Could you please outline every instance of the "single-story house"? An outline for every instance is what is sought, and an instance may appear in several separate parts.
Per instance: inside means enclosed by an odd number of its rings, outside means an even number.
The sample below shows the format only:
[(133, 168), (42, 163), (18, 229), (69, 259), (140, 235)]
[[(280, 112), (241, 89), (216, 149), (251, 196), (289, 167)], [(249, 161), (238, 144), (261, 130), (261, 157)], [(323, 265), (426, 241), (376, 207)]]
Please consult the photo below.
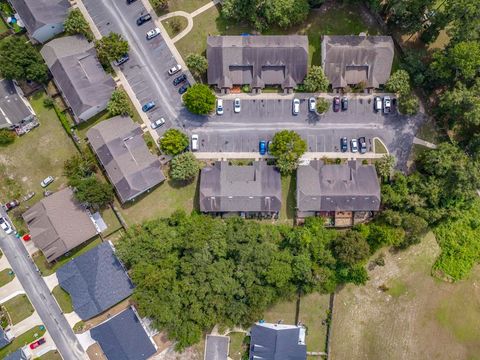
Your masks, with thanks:
[(70, 188), (66, 188), (42, 199), (25, 212), (22, 216), (28, 227), (33, 242), (42, 252), (48, 262), (52, 262), (66, 253), (97, 235), (97, 231), (90, 213), (79, 203), (74, 198), (73, 192)]
[(63, 32), (64, 28), (64, 23), (68, 15), (70, 4), (68, 0), (9, 0), (19, 17), (19, 23), (23, 24), (31, 38), (38, 42), (43, 43)]
[(61, 288), (71, 295), (74, 310), (82, 320), (87, 320), (105, 311), (131, 295), (134, 287), (123, 266), (114, 253), (113, 245), (108, 242), (105, 242), (72, 260), (57, 270), (56, 274)]
[(10, 354), (3, 359), (5, 360), (27, 360), (31, 359), (31, 355), (29, 350), (25, 347), (26, 348), (21, 348)]
[(199, 199), (201, 212), (219, 215), (230, 214), (252, 216), (263, 216), (270, 217), (275, 216), (280, 212), (282, 198), (281, 191), (281, 177), (279, 171), (273, 166), (267, 165), (265, 161), (258, 161), (249, 166), (241, 166), (231, 165), (225, 161), (220, 161), (211, 166), (204, 167), (201, 171), (200, 186), (200, 195)]
[(216, 335), (207, 335), (206, 338), (205, 347), (204, 360), (227, 360), (228, 358), (230, 338), (228, 336)]
[(394, 43), (390, 36), (361, 36), (348, 35), (344, 36), (330, 35), (324, 35), (322, 41), (321, 50), (322, 58), (322, 66), (325, 74), (334, 89), (357, 85), (364, 82), (365, 88), (377, 88), (386, 83), (390, 76), (394, 55)]
[(266, 86), (280, 86), (286, 92), (291, 92), (299, 84), (303, 82), (308, 70), (308, 37), (300, 35), (283, 35), (279, 36), (208, 36), (206, 53), (208, 62), (207, 78), (210, 85), (215, 85), (223, 92), (228, 92), (234, 86), (249, 85), (253, 92), (259, 92)]
[(143, 129), (129, 117), (118, 116), (101, 122), (88, 130), (87, 137), (91, 147), (96, 154), (110, 181), (114, 186), (119, 198), (122, 203), (133, 200), (140, 195), (145, 193), (165, 180), (165, 176), (161, 170), (161, 164), (159, 158), (151, 154), (143, 138)]
[(12, 80), (2, 79), (0, 82), (0, 128), (12, 128), (16, 125), (33, 120), (35, 118), (35, 114), (27, 99), (23, 95), (21, 90)]
[(297, 170), (297, 187), (296, 191), (297, 213), (297, 218), (304, 218), (310, 216), (323, 216), (334, 219), (334, 223), (329, 225), (342, 226), (349, 226), (364, 219), (380, 209), (380, 185), (374, 165), (363, 165), (359, 162), (352, 160), (345, 164), (326, 164), (320, 160), (315, 160), (306, 165), (300, 165)]
[(1, 325), (0, 328), (0, 349), (4, 348), (6, 346), (11, 343), (12, 338), (6, 333), (2, 327)]
[(251, 329), (250, 333), (251, 337), (250, 346), (250, 360), (306, 360), (307, 356), (306, 345), (305, 341), (306, 331), (305, 327), (301, 326), (281, 324), (261, 323), (256, 323)]
[(58, 38), (51, 41), (44, 45), (40, 51), (54, 78), (55, 83), (62, 94), (67, 104), (71, 108), (76, 124), (87, 120), (106, 109), (107, 105), (112, 93), (115, 89), (115, 83), (111, 76), (104, 71), (97, 57), (93, 42), (88, 42), (83, 36), (78, 35)]
[(91, 329), (90, 334), (93, 339), (98, 342), (105, 356), (109, 360), (144, 360), (149, 358), (157, 351), (157, 347), (146, 331), (144, 327), (133, 308), (130, 307), (122, 312), (110, 318), (101, 324)]

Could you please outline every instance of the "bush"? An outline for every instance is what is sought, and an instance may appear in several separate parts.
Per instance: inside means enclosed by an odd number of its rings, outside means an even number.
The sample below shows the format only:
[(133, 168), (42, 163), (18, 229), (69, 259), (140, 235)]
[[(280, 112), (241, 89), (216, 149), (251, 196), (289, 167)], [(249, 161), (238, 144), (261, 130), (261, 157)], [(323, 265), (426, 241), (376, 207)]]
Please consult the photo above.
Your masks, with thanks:
[(405, 70), (400, 69), (396, 71), (390, 78), (385, 85), (387, 91), (390, 92), (397, 93), (403, 96), (409, 94), (411, 89), (410, 88), (410, 78), (409, 73)]
[(202, 115), (206, 115), (213, 111), (215, 107), (216, 97), (208, 86), (203, 84), (195, 84), (189, 88), (183, 96), (183, 100), (186, 107), (191, 113)]
[(188, 147), (189, 143), (189, 139), (187, 135), (176, 129), (168, 129), (165, 133), (159, 140), (159, 144), (161, 149), (163, 153), (174, 156), (184, 151)]
[(44, 107), (48, 109), (52, 109), (54, 106), (54, 100), (52, 98), (48, 97), (44, 99), (43, 102)]
[(196, 177), (200, 168), (198, 161), (192, 152), (186, 152), (179, 155), (175, 156), (172, 160), (170, 164), (170, 174), (173, 180), (180, 181), (190, 181)]
[(10, 144), (14, 142), (16, 138), (16, 134), (13, 131), (5, 129), (0, 129), (0, 145), (2, 145), (2, 146)]
[(103, 37), (95, 42), (95, 46), (97, 53), (98, 58), (104, 68), (107, 69), (112, 68), (110, 63), (120, 58), (125, 55), (129, 51), (129, 47), (128, 43), (121, 35), (116, 33), (110, 32), (108, 35)]
[(401, 113), (407, 115), (416, 115), (419, 109), (419, 102), (417, 98), (417, 97), (412, 94), (407, 94), (409, 95), (401, 95), (398, 100), (398, 108)]
[(169, 22), (172, 29), (174, 33), (179, 33), (181, 29), (182, 25), (182, 24), (179, 18), (177, 17), (173, 17)]
[(89, 41), (93, 40), (93, 35), (88, 23), (79, 9), (75, 8), (76, 9), (71, 9), (66, 20), (64, 24), (65, 33), (68, 35), (72, 35), (79, 34), (84, 35)]
[(199, 54), (189, 54), (186, 59), (186, 64), (193, 75), (198, 78), (202, 78), (200, 77), (205, 74), (208, 68), (208, 64), (207, 59), (203, 56)]
[(317, 66), (313, 65), (310, 69), (304, 80), (303, 84), (305, 92), (326, 92), (329, 86), (329, 82), (325, 75), (321, 66)]
[(107, 109), (110, 115), (113, 116), (122, 115), (127, 116), (133, 116), (133, 111), (130, 105), (130, 102), (127, 94), (123, 89), (118, 89), (113, 92), (109, 101), (107, 105)]
[(316, 109), (319, 114), (323, 114), (329, 109), (330, 105), (330, 103), (324, 98), (321, 97), (317, 99), (316, 105)]
[(74, 195), (78, 201), (95, 210), (103, 208), (113, 201), (114, 197), (113, 190), (109, 183), (100, 182), (94, 175), (89, 177), (75, 180), (68, 183), (75, 188)]

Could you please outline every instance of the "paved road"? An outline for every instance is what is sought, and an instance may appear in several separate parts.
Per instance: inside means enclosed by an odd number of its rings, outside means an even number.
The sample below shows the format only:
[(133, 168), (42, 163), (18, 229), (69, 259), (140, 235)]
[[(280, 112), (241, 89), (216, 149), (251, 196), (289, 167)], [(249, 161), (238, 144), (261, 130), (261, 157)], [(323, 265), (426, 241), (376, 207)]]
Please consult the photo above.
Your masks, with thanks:
[(6, 235), (3, 230), (0, 230), (0, 246), (3, 252), (8, 259), (12, 268), (23, 287), (29, 298), (47, 329), (64, 360), (73, 360), (86, 359), (86, 355), (81, 348), (77, 339), (43, 280), (37, 272), (34, 264), (30, 258), (25, 248), (19, 239), (12, 235)]

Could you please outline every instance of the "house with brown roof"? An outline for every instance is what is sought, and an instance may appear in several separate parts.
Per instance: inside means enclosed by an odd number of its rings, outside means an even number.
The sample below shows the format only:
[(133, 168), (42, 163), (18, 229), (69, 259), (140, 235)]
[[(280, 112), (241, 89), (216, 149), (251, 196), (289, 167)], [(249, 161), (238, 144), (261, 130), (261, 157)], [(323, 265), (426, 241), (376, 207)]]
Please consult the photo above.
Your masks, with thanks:
[(299, 84), (303, 82), (308, 70), (308, 36), (294, 35), (283, 35), (281, 36), (208, 36), (207, 41), (207, 51), (208, 69), (207, 73), (208, 83), (216, 86), (223, 92), (229, 92), (233, 86), (250, 85), (252, 92), (260, 92), (266, 86), (279, 86), (286, 92), (291, 92)]
[(325, 74), (334, 89), (343, 88), (364, 83), (365, 87), (370, 89), (377, 88), (386, 83), (390, 76), (394, 55), (394, 45), (391, 36), (370, 36), (362, 35), (358, 36), (350, 35), (345, 36), (325, 35), (322, 39), (321, 51), (322, 55), (322, 66)]
[(41, 250), (48, 262), (52, 262), (66, 253), (97, 235), (97, 230), (89, 212), (79, 203), (75, 200), (73, 192), (69, 187), (44, 198), (34, 205), (22, 215), (29, 229), (32, 240), (37, 248)]

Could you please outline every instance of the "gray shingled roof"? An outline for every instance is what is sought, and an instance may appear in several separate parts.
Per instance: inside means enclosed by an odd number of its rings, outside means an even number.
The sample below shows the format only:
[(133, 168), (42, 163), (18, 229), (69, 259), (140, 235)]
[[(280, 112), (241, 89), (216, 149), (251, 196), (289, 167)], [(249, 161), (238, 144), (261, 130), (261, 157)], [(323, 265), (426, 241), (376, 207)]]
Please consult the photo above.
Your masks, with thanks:
[(8, 345), (10, 342), (7, 337), (2, 327), (0, 325), (0, 349)]
[(330, 36), (324, 35), (322, 42), (322, 64), (325, 74), (334, 88), (343, 87), (365, 81), (368, 87), (378, 88), (380, 84), (385, 84), (390, 76), (392, 64), (394, 56), (394, 45), (391, 36)]
[(25, 354), (22, 349), (19, 349), (5, 357), (4, 360), (28, 360), (27, 356)]
[(104, 110), (115, 88), (115, 81), (103, 69), (97, 58), (94, 45), (81, 36), (69, 36), (55, 39), (49, 42), (41, 49), (41, 53), (54, 77), (55, 81), (76, 117), (83, 121), (80, 117), (84, 112), (93, 108), (98, 109), (98, 111)]
[(12, 80), (4, 79), (0, 81), (0, 128), (5, 127), (9, 127), (19, 123), (23, 120), (26, 120), (32, 117), (33, 115), (20, 96), (17, 91)]
[(114, 186), (122, 203), (131, 200), (144, 192), (161, 183), (165, 178), (161, 170), (161, 166), (159, 158), (151, 154), (147, 147), (143, 138), (143, 132), (139, 125), (133, 122), (131, 118), (118, 116), (113, 118), (103, 121), (88, 130), (87, 136), (91, 146), (105, 169), (110, 180)]
[(308, 36), (292, 35), (285, 36), (211, 36), (207, 37), (208, 83), (222, 87), (228, 88), (234, 85), (250, 84), (256, 87), (262, 88), (266, 85), (280, 85), (284, 87), (295, 87), (297, 83), (302, 83), (307, 73), (308, 55)]
[(227, 360), (228, 356), (230, 338), (226, 336), (214, 335), (207, 335), (206, 339), (206, 343), (204, 360)]
[(281, 176), (277, 169), (273, 166), (269, 166), (263, 161), (256, 162), (251, 166), (238, 166), (230, 165), (225, 161), (221, 162), (216, 162), (214, 166), (206, 167), (201, 170), (200, 189), (200, 210), (203, 212), (276, 212), (280, 211), (281, 205)]
[(45, 25), (56, 24), (63, 23), (68, 15), (68, 9), (70, 8), (70, 4), (68, 0), (9, 0), (19, 15), (29, 33), (33, 34), (38, 29)]
[(250, 359), (261, 360), (306, 360), (305, 328), (299, 326), (278, 324), (259, 323), (253, 326), (251, 330)]
[(48, 261), (50, 262), (95, 236), (97, 233), (95, 226), (84, 208), (74, 199), (72, 190), (67, 188), (54, 193), (48, 197), (44, 198), (30, 208), (22, 215), (28, 227), (34, 243), (43, 253)]
[(380, 206), (380, 186), (374, 165), (362, 165), (354, 161), (349, 161), (348, 164), (336, 165), (325, 165), (322, 161), (318, 160), (316, 161), (311, 161), (309, 165), (302, 165), (297, 168), (297, 208), (300, 212), (317, 211), (378, 211)]
[(133, 291), (133, 285), (120, 262), (115, 255), (110, 243), (105, 242), (72, 260), (62, 267), (58, 269), (56, 273), (60, 285), (65, 291), (69, 293), (72, 299), (74, 310), (82, 320), (87, 320), (103, 312), (131, 295)]
[(105, 322), (90, 330), (91, 337), (98, 342), (108, 360), (143, 360), (148, 358), (156, 352), (155, 348), (135, 313), (131, 307), (116, 315)]

